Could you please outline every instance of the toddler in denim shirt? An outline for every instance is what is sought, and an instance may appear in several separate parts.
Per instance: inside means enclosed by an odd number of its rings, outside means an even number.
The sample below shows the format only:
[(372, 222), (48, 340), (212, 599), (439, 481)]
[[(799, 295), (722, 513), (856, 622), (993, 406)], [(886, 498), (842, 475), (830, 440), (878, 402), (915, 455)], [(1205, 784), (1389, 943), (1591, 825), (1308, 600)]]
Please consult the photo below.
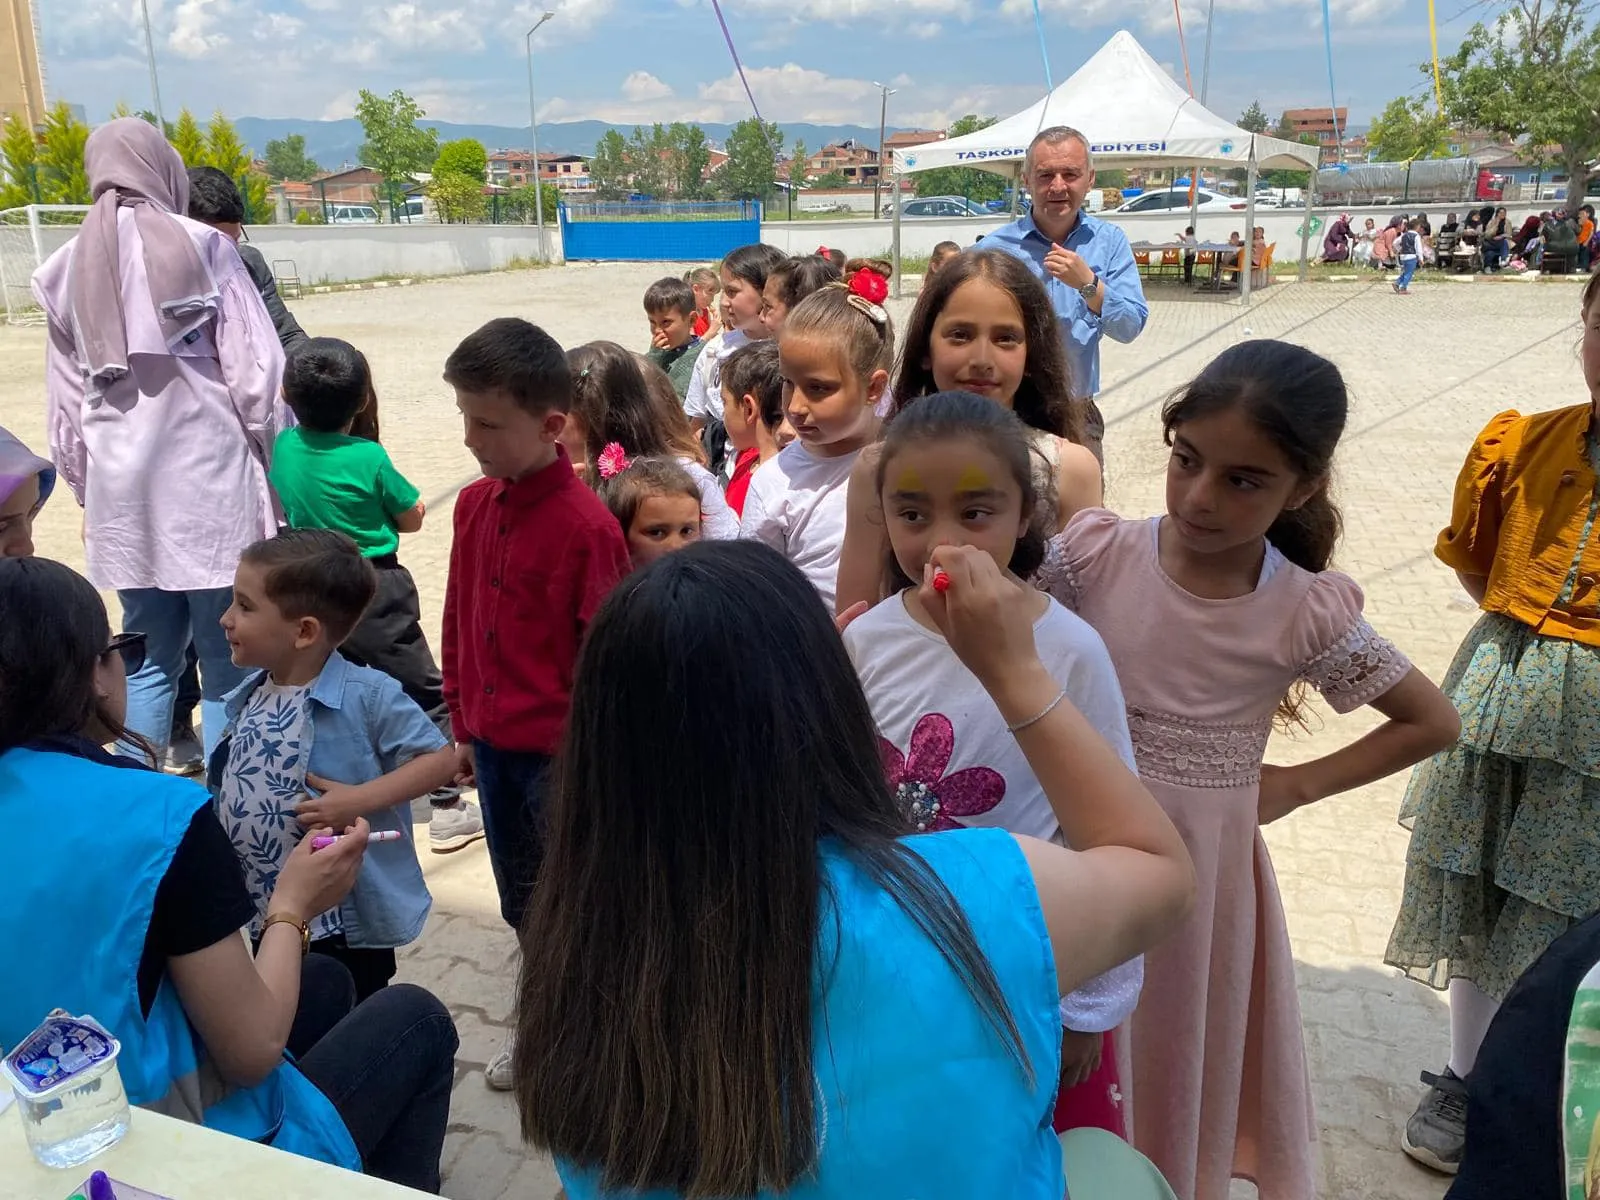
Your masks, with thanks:
[(368, 846), (355, 886), (341, 906), (323, 913), (288, 914), (307, 924), (313, 950), (339, 959), (352, 971), (358, 1002), (385, 985), (396, 971), (395, 948), (417, 938), (432, 905), (411, 840), (410, 802), (447, 783), (454, 773), (454, 752), (436, 726), (388, 674), (349, 663), (335, 648), (356, 624), (375, 591), (374, 571), (351, 539), (338, 532), (307, 529), (287, 531), (246, 548), (237, 567), (232, 603), (221, 619), (235, 666), (260, 668), (226, 699), (228, 725), (208, 765), (208, 782), (220, 821), (232, 840), (258, 911), (250, 935), (258, 937), (281, 865), (300, 839), (313, 829), (340, 831), (365, 816), (374, 833), (394, 831), (400, 838)]

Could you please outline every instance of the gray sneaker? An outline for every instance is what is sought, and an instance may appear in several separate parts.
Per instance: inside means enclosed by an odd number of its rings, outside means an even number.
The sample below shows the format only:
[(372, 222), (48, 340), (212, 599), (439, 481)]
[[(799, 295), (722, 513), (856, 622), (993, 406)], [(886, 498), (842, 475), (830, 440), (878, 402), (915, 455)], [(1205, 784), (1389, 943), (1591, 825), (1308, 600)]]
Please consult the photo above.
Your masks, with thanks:
[(170, 775), (192, 776), (201, 774), (205, 765), (202, 747), (191, 725), (175, 729), (163, 762), (163, 770)]
[(485, 836), (482, 817), (477, 805), (465, 800), (458, 799), (450, 805), (433, 807), (429, 818), (429, 841), (431, 850), (436, 853), (449, 853), (460, 849)]
[(515, 1080), (513, 1072), (513, 1059), (515, 1044), (514, 1035), (508, 1034), (501, 1048), (485, 1067), (485, 1080), (489, 1088), (499, 1091), (509, 1091), (515, 1089)]
[(1466, 1132), (1467, 1092), (1465, 1083), (1447, 1067), (1441, 1075), (1423, 1072), (1420, 1079), (1430, 1087), (1406, 1125), (1402, 1140), (1402, 1149), (1413, 1159), (1434, 1170), (1451, 1175), (1457, 1174), (1463, 1154)]

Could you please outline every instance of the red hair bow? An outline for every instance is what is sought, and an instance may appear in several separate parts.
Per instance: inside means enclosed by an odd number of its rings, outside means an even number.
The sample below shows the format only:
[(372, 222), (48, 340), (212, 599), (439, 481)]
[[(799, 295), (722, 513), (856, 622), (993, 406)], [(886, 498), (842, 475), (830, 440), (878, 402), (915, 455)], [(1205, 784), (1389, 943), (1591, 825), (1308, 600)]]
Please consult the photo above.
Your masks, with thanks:
[(862, 267), (849, 277), (848, 286), (850, 292), (876, 305), (881, 305), (888, 295), (888, 283), (881, 275), (867, 267)]

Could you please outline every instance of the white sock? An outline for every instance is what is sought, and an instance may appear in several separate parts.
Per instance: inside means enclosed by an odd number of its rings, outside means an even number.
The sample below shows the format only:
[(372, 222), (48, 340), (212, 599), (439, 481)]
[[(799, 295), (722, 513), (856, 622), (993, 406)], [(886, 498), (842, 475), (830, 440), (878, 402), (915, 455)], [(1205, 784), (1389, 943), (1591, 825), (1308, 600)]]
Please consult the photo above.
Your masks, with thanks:
[(1482, 1041), (1499, 1005), (1469, 980), (1457, 977), (1450, 980), (1449, 993), (1451, 1044), (1449, 1067), (1458, 1077), (1465, 1079), (1473, 1067)]

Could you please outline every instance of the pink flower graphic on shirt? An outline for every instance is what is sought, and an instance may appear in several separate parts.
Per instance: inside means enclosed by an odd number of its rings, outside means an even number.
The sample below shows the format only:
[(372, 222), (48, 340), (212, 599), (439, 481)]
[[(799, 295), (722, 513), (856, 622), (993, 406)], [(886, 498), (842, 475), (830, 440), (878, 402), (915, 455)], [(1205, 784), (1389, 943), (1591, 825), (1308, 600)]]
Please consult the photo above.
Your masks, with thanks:
[(1005, 796), (1005, 777), (989, 767), (969, 767), (944, 775), (955, 750), (953, 724), (943, 714), (929, 713), (920, 717), (913, 729), (908, 752), (903, 755), (893, 744), (879, 736), (879, 746), (888, 779), (901, 807), (917, 831), (941, 831), (964, 827), (960, 818), (978, 816), (995, 808)]

